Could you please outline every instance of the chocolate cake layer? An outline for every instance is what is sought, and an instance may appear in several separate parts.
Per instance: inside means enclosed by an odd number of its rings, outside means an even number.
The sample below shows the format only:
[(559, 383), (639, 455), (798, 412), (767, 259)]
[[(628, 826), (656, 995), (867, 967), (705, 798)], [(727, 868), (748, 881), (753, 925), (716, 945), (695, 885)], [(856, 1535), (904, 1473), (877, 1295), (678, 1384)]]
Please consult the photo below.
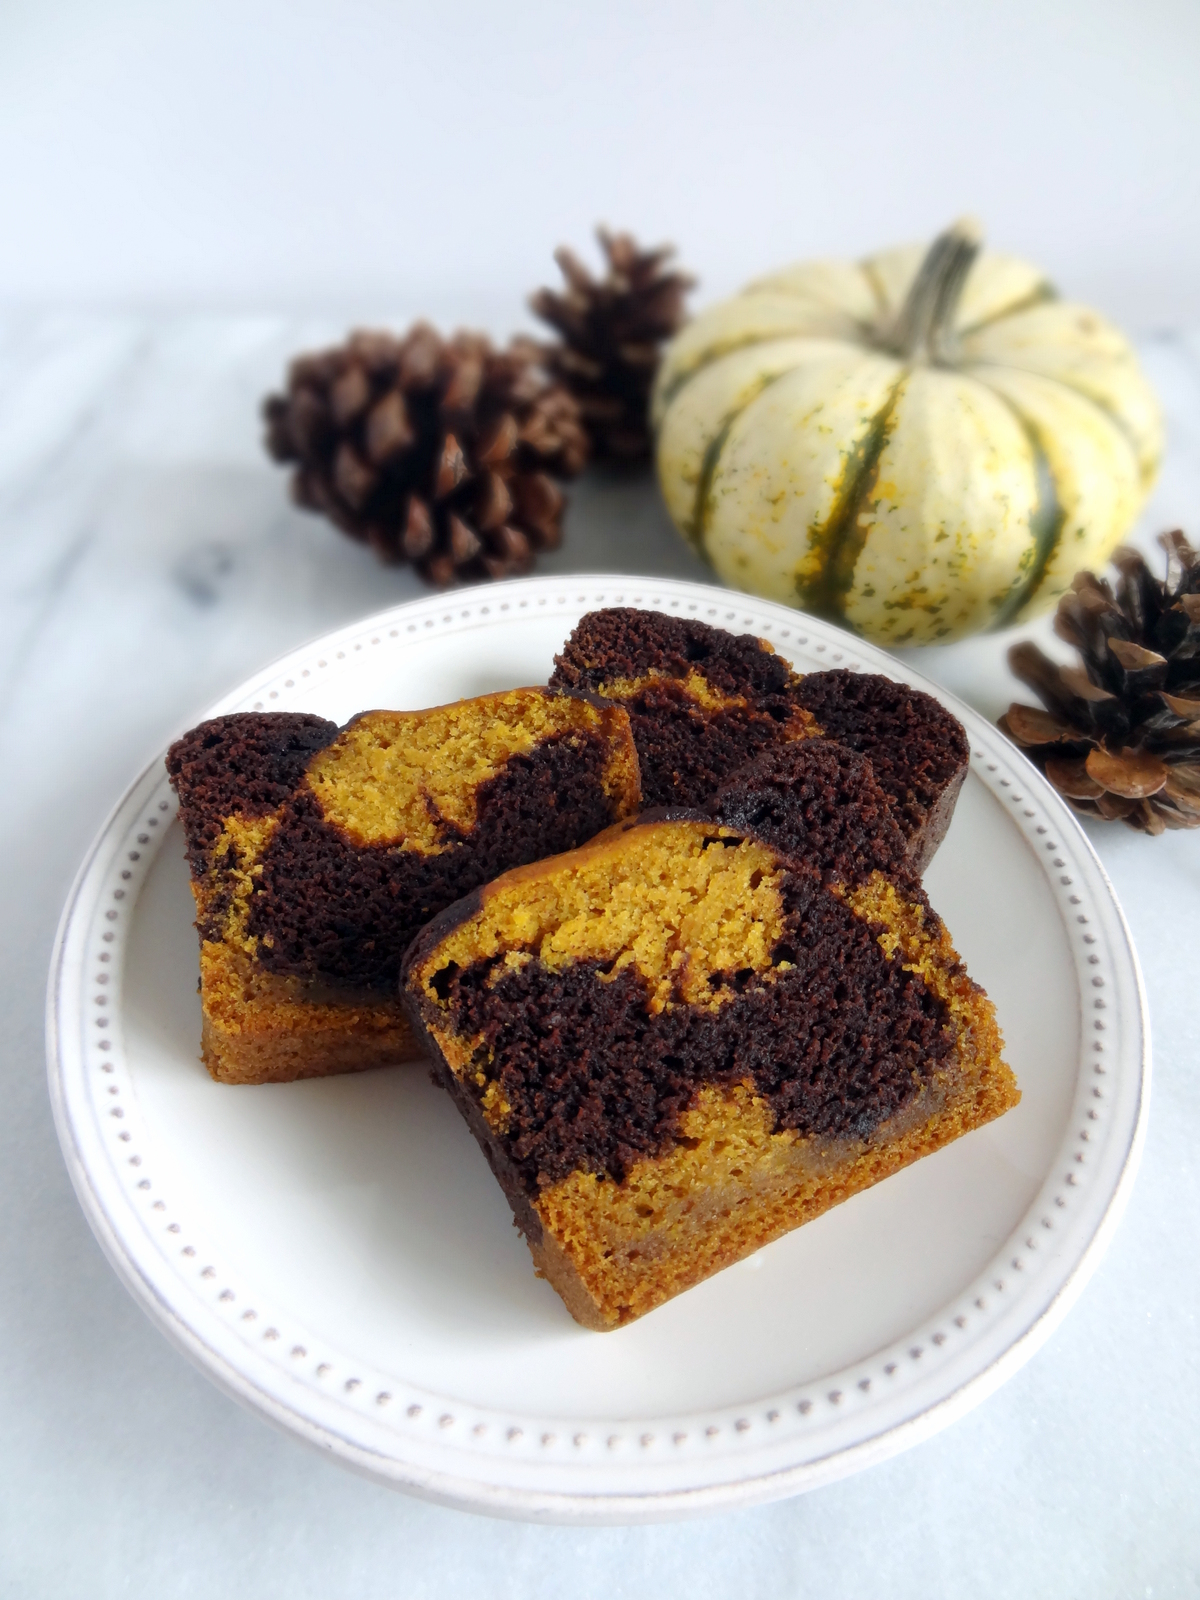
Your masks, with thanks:
[(615, 681), (632, 682), (654, 677), (684, 681), (692, 670), (699, 670), (712, 690), (731, 699), (747, 698), (758, 711), (785, 723), (793, 713), (790, 692), (796, 678), (788, 663), (765, 642), (752, 635), (736, 635), (693, 618), (618, 606), (588, 613), (580, 621), (557, 658), (553, 682), (564, 687), (603, 695)]
[(896, 820), (891, 802), (876, 780), (871, 761), (828, 739), (810, 739), (768, 748), (725, 782), (705, 808), (709, 815), (740, 832), (754, 834), (796, 861), (811, 864), (827, 883), (859, 884), (874, 871), (909, 877), (906, 840)]
[(693, 619), (614, 607), (584, 616), (557, 657), (550, 685), (593, 692), (622, 704), (629, 713), (641, 768), (644, 803), (650, 807), (666, 805), (703, 806), (724, 779), (768, 745), (804, 737), (817, 730), (815, 722), (794, 700), (795, 673), (762, 641), (748, 635), (737, 636)]
[(834, 670), (800, 676), (764, 641), (749, 635), (735, 635), (692, 619), (628, 608), (611, 608), (584, 616), (557, 658), (551, 683), (586, 689), (622, 703), (629, 710), (639, 757), (646, 805), (708, 806), (717, 788), (763, 750), (809, 737), (827, 737), (870, 759), (906, 840), (910, 867), (919, 876), (946, 833), (966, 771), (969, 751), (962, 725), (931, 696), (879, 675)]
[(798, 703), (811, 714), (825, 736), (869, 758), (879, 785), (889, 795), (899, 824), (908, 839), (910, 865), (918, 875), (923, 872), (945, 836), (968, 768), (969, 746), (963, 726), (931, 696), (879, 675), (833, 670), (804, 675), (794, 692)]
[(170, 746), (166, 759), (167, 771), (178, 798), (192, 874), (202, 875), (211, 865), (210, 854), (229, 816), (256, 818), (270, 814), (286, 800), (302, 778), (311, 757), (337, 737), (337, 724), (306, 713), (250, 713), (231, 714), (201, 723)]

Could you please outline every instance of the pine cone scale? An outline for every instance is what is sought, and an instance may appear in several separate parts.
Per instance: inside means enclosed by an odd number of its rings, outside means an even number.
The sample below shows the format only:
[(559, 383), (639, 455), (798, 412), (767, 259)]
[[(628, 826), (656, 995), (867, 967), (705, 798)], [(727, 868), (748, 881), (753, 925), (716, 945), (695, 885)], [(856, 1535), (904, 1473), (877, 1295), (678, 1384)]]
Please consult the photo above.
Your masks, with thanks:
[(415, 494), (409, 497), (402, 543), (404, 552), (412, 562), (419, 562), (432, 552), (434, 540), (434, 527), (428, 506)]
[(366, 425), (366, 449), (369, 460), (377, 466), (382, 466), (402, 451), (411, 447), (415, 440), (415, 434), (403, 396), (398, 390), (391, 390), (372, 408)]
[(489, 471), (483, 474), (480, 480), (474, 518), (475, 525), (483, 532), (488, 532), (501, 526), (507, 519), (513, 508), (512, 498), (504, 481), (497, 473)]
[(313, 390), (303, 387), (296, 392), (287, 410), (288, 429), (290, 437), (289, 454), (279, 459), (291, 459), (290, 453), (293, 449), (303, 457), (317, 452), (330, 432), (328, 414)]
[(554, 259), (568, 282), (581, 296), (585, 296), (592, 282), (591, 276), (588, 270), (568, 246), (560, 246), (554, 253)]
[(456, 574), (455, 562), (451, 554), (447, 552), (432, 557), (426, 564), (424, 569), (429, 581), (437, 587), (445, 587), (452, 583)]
[[(589, 383), (596, 383), (602, 381), (605, 370), (604, 363), (596, 358), (565, 347), (561, 352), (557, 353), (555, 359), (560, 372), (574, 379), (581, 379)], [(589, 398), (585, 395), (582, 403), (586, 405)]]
[(1146, 751), (1133, 748), (1126, 748), (1113, 752), (1098, 746), (1088, 754), (1085, 765), (1088, 773), (1106, 792), (1128, 799), (1146, 799), (1157, 793), (1166, 783), (1168, 769), (1162, 760)]
[(1006, 719), (1008, 725), (1005, 731), (1022, 746), (1053, 744), (1060, 744), (1077, 740), (1078, 736), (1069, 723), (1049, 713), (1014, 703)]
[(335, 381), (329, 391), (330, 411), (336, 426), (343, 429), (349, 426), (369, 405), (371, 397), (371, 387), (366, 373), (361, 366), (351, 365)]
[(508, 461), (518, 444), (518, 426), (512, 412), (503, 412), (485, 435), (477, 454), (477, 458), (481, 465), (489, 468), (496, 467)]
[(482, 539), (458, 516), (451, 514), (448, 520), (449, 536), (449, 548), (456, 567), (466, 566), (483, 548)]
[[(1136, 825), (1144, 825), (1144, 817), (1143, 808), (1139, 807), (1132, 799), (1102, 792), (1096, 803), (1097, 812), (1106, 820), (1128, 821), (1134, 819)], [(1153, 831), (1161, 831), (1162, 823)]]
[(496, 530), (492, 543), (495, 550), (504, 560), (520, 565), (532, 562), (532, 551), (529, 539), (518, 529), (507, 524)]
[(1059, 666), (1028, 641), (1014, 647), (1008, 656), (1013, 674), (1035, 691), (1046, 710), (1014, 703), (999, 724), (1064, 797), (1082, 814), (1120, 821), (1145, 833), (1200, 826), (1200, 699), (1192, 692), (1200, 682), (1200, 558), (1178, 531), (1160, 540), (1168, 554), (1166, 581), (1155, 580), (1139, 554), (1125, 547), (1114, 558), (1120, 577), (1114, 589), (1088, 572), (1079, 574), (1060, 602), (1055, 631), (1081, 653), (1081, 666)]
[(1086, 760), (1076, 758), (1066, 759), (1050, 757), (1046, 759), (1045, 768), (1046, 774), (1059, 792), (1069, 799), (1082, 800), (1096, 800), (1105, 792), (1103, 786), (1089, 773)]
[(1200, 763), (1195, 764), (1180, 764), (1169, 768), (1165, 787), (1167, 793), (1181, 808), (1194, 814), (1200, 815)]

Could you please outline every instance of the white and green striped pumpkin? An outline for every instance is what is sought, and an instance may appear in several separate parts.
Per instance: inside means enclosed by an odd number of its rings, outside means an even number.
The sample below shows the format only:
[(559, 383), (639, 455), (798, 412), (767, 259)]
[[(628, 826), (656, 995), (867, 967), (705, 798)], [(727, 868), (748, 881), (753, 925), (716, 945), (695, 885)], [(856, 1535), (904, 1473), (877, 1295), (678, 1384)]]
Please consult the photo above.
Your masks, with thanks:
[(652, 401), (660, 482), (673, 521), (730, 586), (831, 617), (885, 646), (943, 641), (1023, 620), (1051, 606), (1080, 568), (1100, 568), (1132, 523), (1156, 474), (1162, 436), (1156, 400), (1125, 338), (1096, 312), (1059, 300), (1040, 272), (1016, 258), (982, 251), (975, 224), (963, 221), (931, 244), (886, 251), (862, 262), (805, 263), (758, 282), (690, 322), (666, 350)]

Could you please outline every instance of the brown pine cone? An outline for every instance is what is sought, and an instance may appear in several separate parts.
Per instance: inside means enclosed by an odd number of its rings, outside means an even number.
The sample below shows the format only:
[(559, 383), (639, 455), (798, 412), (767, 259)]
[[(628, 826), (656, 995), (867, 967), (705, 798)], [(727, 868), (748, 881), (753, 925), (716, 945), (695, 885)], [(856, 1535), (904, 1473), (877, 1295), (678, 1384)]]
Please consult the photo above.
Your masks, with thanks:
[(289, 368), (286, 394), (270, 396), (263, 404), (267, 450), (276, 461), (295, 464), (291, 493), (300, 506), (325, 513), (347, 535), (369, 543), (384, 562), (411, 562), (430, 583), (443, 587), (457, 578), (505, 578), (529, 571), (537, 553), (560, 543), (564, 496), (553, 480), (578, 474), (587, 459), (587, 440), (574, 399), (547, 372), (535, 341), (523, 338), (498, 351), (483, 335), (461, 332), (446, 340), (421, 322), (401, 338), (385, 332), (355, 331), (342, 346), (298, 357)]
[(1155, 579), (1138, 552), (1122, 547), (1112, 559), (1121, 573), (1115, 587), (1087, 572), (1078, 574), (1058, 605), (1054, 630), (1081, 652), (1082, 667), (1060, 667), (1030, 642), (1015, 646), (1008, 655), (1012, 672), (1037, 693), (1046, 710), (1014, 703), (999, 724), (1080, 813), (1116, 820), (1147, 833), (1200, 826), (1200, 560), (1180, 530), (1160, 537), (1167, 554), (1166, 582)]
[(608, 262), (607, 277), (598, 281), (567, 247), (560, 248), (554, 256), (566, 280), (565, 293), (543, 288), (530, 298), (531, 310), (558, 331), (562, 342), (545, 348), (549, 369), (577, 398), (595, 458), (633, 460), (649, 457), (653, 446), (648, 423), (649, 400), (663, 345), (685, 321), (684, 298), (695, 279), (665, 266), (675, 252), (670, 246), (644, 252), (629, 234), (611, 234), (602, 227), (596, 232)]

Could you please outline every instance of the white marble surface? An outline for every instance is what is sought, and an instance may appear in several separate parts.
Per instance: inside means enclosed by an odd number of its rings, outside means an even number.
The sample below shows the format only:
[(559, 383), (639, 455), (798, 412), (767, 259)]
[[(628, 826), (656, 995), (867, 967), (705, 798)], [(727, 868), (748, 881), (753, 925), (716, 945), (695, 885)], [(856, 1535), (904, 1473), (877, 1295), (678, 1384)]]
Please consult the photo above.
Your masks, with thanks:
[[(1156, 1043), (1151, 1125), (1144, 1165), (1128, 1214), (1097, 1276), (1050, 1345), (998, 1394), (953, 1429), (890, 1464), (797, 1501), (686, 1525), (597, 1532), (500, 1524), (421, 1504), (359, 1480), (243, 1412), (189, 1368), (147, 1323), (107, 1267), (73, 1200), (52, 1131), (42, 1065), (42, 995), (54, 926), (74, 868), (108, 807), (140, 765), (244, 673), (309, 636), (418, 592), (411, 573), (380, 570), (368, 554), (287, 505), (282, 477), (260, 453), (255, 407), (291, 352), (338, 328), (273, 320), (49, 316), (0, 320), (0, 811), (7, 889), (2, 929), (4, 1119), (0, 1123), (0, 1592), (17, 1596), (351, 1596), (610, 1597), (823, 1596), (1168, 1597), (1200, 1594), (1200, 1162), (1200, 1028), (1196, 1016), (1200, 833), (1148, 840), (1116, 827), (1092, 834), (1127, 910), (1145, 969)], [(648, 481), (590, 478), (574, 490), (568, 541), (545, 568), (705, 575), (671, 533)], [(1145, 342), (1142, 352), (1169, 412), (1167, 467), (1138, 537), (1178, 523), (1200, 535), (1200, 338), (1177, 335)], [(921, 653), (919, 666), (994, 716), (1014, 690), (1002, 663), (1009, 637)]]

